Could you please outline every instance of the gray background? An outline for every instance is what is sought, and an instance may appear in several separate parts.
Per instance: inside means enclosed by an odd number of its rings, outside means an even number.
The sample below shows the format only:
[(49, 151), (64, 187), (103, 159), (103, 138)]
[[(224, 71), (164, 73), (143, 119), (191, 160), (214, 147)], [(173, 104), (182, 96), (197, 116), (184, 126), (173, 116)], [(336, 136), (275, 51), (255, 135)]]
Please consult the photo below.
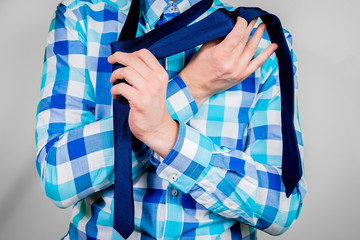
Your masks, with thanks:
[[(357, 73), (360, 69), (359, 29), (360, 17), (358, 11), (360, 5), (358, 0), (333, 1), (325, 0), (310, 1), (276, 0), (238, 0), (243, 6), (259, 6), (280, 16), (284, 25), (294, 36), (294, 47), (299, 59), (300, 102), (301, 118), (305, 147), (305, 159), (306, 173), (309, 189), (300, 218), (289, 231), (276, 239), (357, 239), (360, 213), (359, 204), (360, 159), (359, 120), (360, 113), (358, 92), (360, 88), (360, 78)], [(36, 107), (39, 94), (41, 73), (45, 41), (50, 21), (59, 0), (16, 0), (0, 0), (0, 103), (1, 107), (0, 128), (1, 133), (0, 144), (0, 239), (58, 239), (66, 233), (70, 217), (70, 209), (62, 210), (57, 208), (46, 198), (41, 189), (35, 167), (35, 151), (34, 132)], [(275, 239), (266, 234), (259, 233), (259, 239)]]

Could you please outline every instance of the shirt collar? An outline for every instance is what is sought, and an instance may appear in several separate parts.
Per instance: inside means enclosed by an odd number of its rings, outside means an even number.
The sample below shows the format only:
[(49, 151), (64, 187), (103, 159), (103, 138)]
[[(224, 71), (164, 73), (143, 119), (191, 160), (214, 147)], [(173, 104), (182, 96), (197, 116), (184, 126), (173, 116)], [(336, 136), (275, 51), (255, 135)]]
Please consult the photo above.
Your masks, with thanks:
[[(165, 8), (171, 1), (172, 0), (143, 0), (145, 1), (141, 1), (141, 10), (143, 15), (147, 25), (148, 23), (151, 29), (152, 29), (162, 14)], [(179, 8), (180, 14), (182, 13), (201, 0), (177, 0), (175, 2), (178, 8)]]

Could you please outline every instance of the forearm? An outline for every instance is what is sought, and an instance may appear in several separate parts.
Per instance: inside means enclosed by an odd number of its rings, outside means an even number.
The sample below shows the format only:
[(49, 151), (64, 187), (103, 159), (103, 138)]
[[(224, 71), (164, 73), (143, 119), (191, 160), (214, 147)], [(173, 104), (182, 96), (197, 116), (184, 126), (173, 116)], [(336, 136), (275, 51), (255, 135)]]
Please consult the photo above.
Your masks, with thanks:
[(157, 165), (157, 174), (183, 192), (191, 194), (196, 201), (210, 210), (226, 218), (232, 218), (273, 234), (278, 234), (286, 230), (297, 217), (300, 211), (303, 197), (299, 189), (306, 189), (302, 181), (297, 190), (287, 199), (281, 177), (281, 167), (256, 162), (248, 153), (238, 150), (219, 146), (211, 139), (190, 126), (180, 123), (180, 133), (174, 148), (164, 160), (157, 157), (158, 161), (153, 157), (152, 161)]
[[(58, 135), (56, 141), (48, 142), (44, 147), (40, 147), (37, 158), (37, 166), (41, 179), (41, 183), (44, 191), (49, 198), (53, 200), (56, 205), (60, 207), (67, 207), (72, 205), (78, 201), (112, 184), (114, 179), (113, 170), (113, 142), (112, 117), (87, 124), (67, 131)], [(37, 126), (37, 135), (42, 138), (44, 135), (45, 127)], [(40, 138), (40, 142), (44, 142)]]
[(165, 158), (173, 147), (177, 138), (178, 134), (179, 126), (178, 122), (186, 123), (197, 113), (198, 109), (196, 102), (193, 96), (188, 87), (184, 82), (182, 78), (178, 75), (169, 81), (167, 86), (166, 107), (169, 114), (172, 118), (167, 118), (162, 126), (161, 130), (153, 136), (148, 136), (148, 140), (145, 140), (147, 146), (164, 158)]
[[(82, 118), (81, 122), (72, 121), (68, 118), (68, 123), (48, 123), (48, 111), (59, 116), (74, 116), (79, 114), (70, 110), (44, 109), (39, 108), (39, 112), (37, 116), (37, 126), (36, 130), (38, 153), (36, 164), (41, 180), (42, 187), (47, 196), (59, 207), (67, 207), (88, 196), (112, 184), (114, 179), (113, 172), (114, 163), (113, 134), (113, 118), (110, 117), (95, 122), (94, 116), (91, 109), (82, 112)], [(173, 117), (183, 122), (190, 118), (196, 113), (197, 109), (194, 105), (194, 101), (182, 81), (180, 79), (173, 80), (169, 83), (167, 104), (169, 109), (173, 109)], [(161, 132), (156, 132), (152, 137), (148, 136), (149, 141), (145, 141), (148, 147), (153, 149), (164, 157), (170, 152), (176, 140), (178, 133), (178, 123), (169, 117), (169, 120), (163, 127)], [(141, 168), (141, 165), (147, 165), (149, 161), (133, 165), (133, 177), (135, 178), (141, 174), (146, 168)], [(64, 103), (56, 103), (56, 102), (44, 104), (47, 99), (43, 99), (38, 106), (61, 105)], [(184, 101), (186, 98), (187, 104), (182, 108), (172, 108), (173, 105), (177, 105), (179, 101)], [(75, 176), (83, 176), (83, 181), (80, 187), (77, 185)], [(77, 108), (80, 109), (85, 109), (81, 102)], [(65, 126), (59, 131), (56, 125)], [(94, 104), (89, 102), (88, 107)]]
[[(303, 178), (299, 183), (298, 187), (289, 198), (286, 198), (281, 172), (282, 160), (281, 105), (276, 66), (272, 66), (274, 62), (270, 61), (266, 67), (272, 69), (272, 74), (267, 73), (268, 79), (264, 78), (260, 84), (261, 88), (250, 87), (246, 89), (259, 89), (257, 95), (254, 99), (254, 104), (250, 98), (245, 99), (235, 90), (220, 94), (208, 102), (204, 108), (199, 110), (199, 115), (188, 124), (180, 123), (179, 135), (171, 152), (163, 159), (154, 153), (152, 161), (157, 167), (157, 172), (160, 177), (168, 181), (183, 192), (191, 194), (195, 200), (212, 211), (222, 216), (235, 219), (275, 235), (284, 232), (298, 216), (302, 205), (302, 200), (306, 192), (306, 184)], [(302, 142), (299, 121), (297, 118), (295, 122), (300, 151), (302, 154)], [(234, 110), (235, 103), (239, 103), (242, 109)], [(231, 103), (229, 108), (220, 104), (225, 102)], [(244, 124), (246, 123), (246, 130), (238, 129)], [(246, 134), (239, 136), (238, 132)]]

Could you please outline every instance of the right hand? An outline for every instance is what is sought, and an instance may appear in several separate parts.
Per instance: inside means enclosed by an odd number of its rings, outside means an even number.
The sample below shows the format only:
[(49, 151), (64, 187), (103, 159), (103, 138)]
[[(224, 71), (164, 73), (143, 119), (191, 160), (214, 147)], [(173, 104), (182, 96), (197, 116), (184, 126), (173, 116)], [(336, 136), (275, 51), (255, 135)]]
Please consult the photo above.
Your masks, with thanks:
[(214, 40), (204, 44), (194, 56), (185, 68), (181, 71), (179, 75), (188, 87), (194, 98), (198, 106), (199, 106), (207, 99), (213, 95), (228, 89), (244, 80), (251, 74), (257, 70), (274, 52), (278, 47), (277, 43), (269, 46), (253, 60), (252, 59), (265, 31), (266, 27), (263, 23), (258, 26), (254, 34), (248, 42), (249, 36), (255, 24), (257, 19), (255, 19), (248, 25), (245, 19), (238, 17), (235, 25), (231, 32), (224, 38)]
[(172, 119), (166, 108), (166, 98), (167, 86), (169, 78), (167, 73), (153, 54), (145, 49), (143, 49), (132, 53), (116, 52), (108, 58), (109, 63), (113, 64), (118, 63), (125, 67), (114, 70), (109, 80), (113, 83), (117, 83), (121, 79), (125, 79), (127, 83), (121, 82), (114, 85), (111, 89), (111, 93), (114, 99), (124, 96), (128, 101), (130, 106), (129, 118), (128, 119), (130, 129), (134, 136), (140, 140), (157, 153), (164, 158), (166, 157), (173, 147), (177, 139), (179, 126), (177, 122)]

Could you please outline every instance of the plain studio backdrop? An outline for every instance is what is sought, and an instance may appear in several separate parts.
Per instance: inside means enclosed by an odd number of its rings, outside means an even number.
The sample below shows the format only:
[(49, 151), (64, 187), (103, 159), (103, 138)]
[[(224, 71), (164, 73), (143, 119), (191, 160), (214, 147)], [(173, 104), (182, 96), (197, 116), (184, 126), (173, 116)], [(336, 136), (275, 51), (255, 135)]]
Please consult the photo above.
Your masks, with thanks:
[[(246, 6), (258, 6), (279, 16), (285, 28), (292, 33), (294, 40), (294, 48), (299, 60), (300, 110), (305, 149), (305, 170), (309, 189), (299, 220), (284, 234), (276, 238), (259, 231), (259, 239), (315, 240), (322, 239), (358, 239), (360, 209), (359, 205), (360, 159), (360, 109), (359, 104), (360, 78), (358, 73), (360, 69), (360, 15), (358, 11), (360, 5), (358, 0), (333, 1), (325, 0), (305, 0), (301, 1), (287, 0), (226, 0)], [(35, 115), (39, 92), (45, 41), (51, 19), (59, 0), (20, 0), (16, 1), (0, 0), (0, 74), (1, 80), (0, 95), (1, 113), (0, 124), (1, 128), (0, 149), (1, 162), (0, 173), (0, 239), (60, 239), (67, 232), (71, 209), (59, 209), (46, 198), (40, 187), (40, 181), (35, 168), (35, 142), (34, 137)]]

